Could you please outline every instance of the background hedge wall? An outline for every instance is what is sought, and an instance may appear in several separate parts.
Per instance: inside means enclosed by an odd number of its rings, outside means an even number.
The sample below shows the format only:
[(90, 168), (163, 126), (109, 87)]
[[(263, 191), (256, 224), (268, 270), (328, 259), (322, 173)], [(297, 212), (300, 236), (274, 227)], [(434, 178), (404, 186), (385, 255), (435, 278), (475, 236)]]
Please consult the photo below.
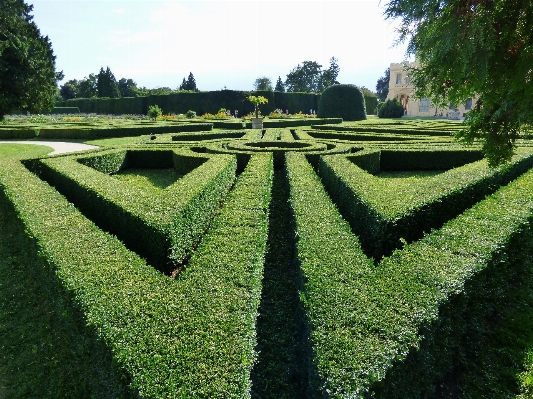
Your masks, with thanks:
[[(288, 110), (292, 114), (300, 112), (307, 114), (312, 110), (318, 110), (320, 94), (310, 93), (289, 93), (266, 91), (251, 92), (228, 90), (192, 93), (188, 92), (163, 95), (152, 95), (145, 97), (127, 97), (114, 99), (108, 98), (92, 98), (88, 99), (78, 98), (66, 100), (66, 107), (78, 107), (82, 113), (115, 114), (147, 114), (148, 106), (157, 104), (162, 110), (164, 114), (184, 114), (189, 110), (194, 110), (199, 116), (207, 113), (216, 114), (220, 108), (225, 108), (233, 112), (237, 109), (241, 117), (254, 111), (254, 106), (246, 98), (250, 95), (260, 95), (268, 99), (268, 103), (260, 106), (260, 110), (263, 115), (267, 115), (276, 109)], [(365, 101), (368, 105), (367, 114), (375, 114), (375, 97), (365, 95)]]

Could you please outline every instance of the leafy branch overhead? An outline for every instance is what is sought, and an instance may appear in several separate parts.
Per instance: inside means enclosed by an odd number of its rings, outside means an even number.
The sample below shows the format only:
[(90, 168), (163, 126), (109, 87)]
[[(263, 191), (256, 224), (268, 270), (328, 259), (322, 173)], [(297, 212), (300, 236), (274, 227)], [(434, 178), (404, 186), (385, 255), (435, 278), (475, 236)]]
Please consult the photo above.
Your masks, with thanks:
[(415, 87), (415, 94), (419, 97), (430, 97), (435, 104), (451, 103), (464, 103), (467, 98), (477, 98), (477, 104), (466, 116), (466, 127), (457, 137), (468, 144), (481, 139), (483, 150), (492, 166), (508, 161), (514, 152), (515, 141), (533, 122), (533, 3), (529, 0), (515, 0), (511, 5), (506, 0), (480, 1), (451, 0), (446, 2), (435, 2), (431, 0), (391, 0), (386, 5), (385, 15), (387, 19), (400, 19), (398, 43), (408, 41), (408, 53), (415, 55), (420, 63), (420, 67), (409, 72)]

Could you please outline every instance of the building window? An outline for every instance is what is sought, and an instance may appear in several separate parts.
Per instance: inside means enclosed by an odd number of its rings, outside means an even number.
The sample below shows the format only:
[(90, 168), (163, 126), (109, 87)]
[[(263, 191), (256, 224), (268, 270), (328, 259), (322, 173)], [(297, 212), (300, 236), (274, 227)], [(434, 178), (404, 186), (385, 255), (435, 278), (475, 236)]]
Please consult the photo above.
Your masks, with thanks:
[(400, 72), (398, 75), (397, 73), (396, 80), (396, 84), (401, 84), (402, 82), (402, 75)]
[(449, 105), (449, 110), (455, 110), (456, 108), (455, 104), (451, 103)]
[(408, 85), (410, 84), (410, 76), (406, 76), (405, 80), (405, 84)]
[(468, 98), (466, 101), (465, 108), (465, 110), (471, 110), (472, 108), (472, 98)]
[(428, 98), (424, 98), (420, 99), (420, 104), (419, 111), (422, 112), (430, 112), (430, 99)]

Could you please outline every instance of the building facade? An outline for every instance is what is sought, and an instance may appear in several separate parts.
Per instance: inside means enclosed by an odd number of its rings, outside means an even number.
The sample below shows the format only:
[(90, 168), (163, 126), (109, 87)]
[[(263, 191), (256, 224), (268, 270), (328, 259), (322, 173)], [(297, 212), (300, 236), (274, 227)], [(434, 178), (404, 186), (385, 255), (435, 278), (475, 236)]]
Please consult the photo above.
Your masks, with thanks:
[(437, 116), (446, 117), (450, 119), (461, 119), (465, 113), (472, 109), (473, 103), (473, 98), (468, 98), (465, 104), (451, 104), (447, 107), (438, 107), (433, 104), (429, 98), (416, 98), (413, 96), (414, 92), (408, 73), (408, 68), (414, 68), (418, 67), (418, 60), (413, 62), (391, 63), (390, 68), (389, 92), (386, 100), (391, 100), (395, 98), (403, 105), (406, 116)]

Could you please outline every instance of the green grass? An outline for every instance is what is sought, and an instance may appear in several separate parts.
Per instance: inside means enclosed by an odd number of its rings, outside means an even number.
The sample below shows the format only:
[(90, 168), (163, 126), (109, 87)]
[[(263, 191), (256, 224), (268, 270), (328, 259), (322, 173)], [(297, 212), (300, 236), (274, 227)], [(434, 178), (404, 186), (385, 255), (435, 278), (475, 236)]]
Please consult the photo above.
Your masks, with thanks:
[(12, 144), (2, 143), (0, 146), (0, 159), (10, 158), (13, 159), (22, 159), (43, 156), (53, 151), (53, 149), (47, 146), (38, 145)]
[(150, 189), (154, 187), (161, 189), (165, 188), (176, 182), (182, 175), (177, 172), (175, 168), (158, 168), (150, 169), (128, 168), (130, 169), (125, 169), (116, 174), (112, 175), (115, 178), (129, 183), (141, 188)]

